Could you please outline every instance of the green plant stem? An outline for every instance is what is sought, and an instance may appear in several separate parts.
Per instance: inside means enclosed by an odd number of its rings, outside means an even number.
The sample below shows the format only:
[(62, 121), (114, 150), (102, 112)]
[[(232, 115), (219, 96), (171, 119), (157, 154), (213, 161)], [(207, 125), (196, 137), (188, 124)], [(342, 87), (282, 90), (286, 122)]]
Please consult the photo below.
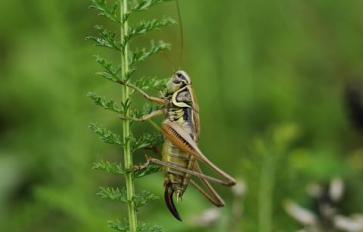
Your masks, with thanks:
[[(130, 232), (137, 232), (137, 220), (136, 209), (134, 200), (135, 194), (134, 180), (133, 173), (129, 170), (133, 170), (133, 158), (131, 153), (129, 136), (130, 137), (130, 120), (123, 120), (123, 140), (124, 148), (123, 146), (124, 166), (125, 170), (128, 170), (125, 176), (126, 187), (128, 204), (128, 214), (129, 228)], [(127, 0), (120, 0), (120, 21), (124, 23), (121, 24), (121, 31), (120, 35), (121, 37), (121, 41), (124, 42), (127, 36), (128, 32), (128, 24), (127, 19), (125, 22), (123, 21), (124, 17), (127, 13), (128, 9), (128, 5)], [(122, 77), (126, 81), (126, 76), (129, 70), (128, 53), (128, 46), (126, 43), (121, 55)], [(122, 85), (122, 102), (125, 103), (130, 99), (129, 87), (127, 85)], [(126, 118), (130, 118), (130, 111), (127, 107), (125, 114)]]
[(275, 172), (276, 166), (275, 168), (276, 161), (274, 156), (270, 154), (264, 154), (260, 177), (260, 181), (258, 205), (258, 210), (259, 232), (268, 232), (272, 231), (272, 216), (273, 210), (272, 206), (273, 198), (273, 193), (275, 178)]

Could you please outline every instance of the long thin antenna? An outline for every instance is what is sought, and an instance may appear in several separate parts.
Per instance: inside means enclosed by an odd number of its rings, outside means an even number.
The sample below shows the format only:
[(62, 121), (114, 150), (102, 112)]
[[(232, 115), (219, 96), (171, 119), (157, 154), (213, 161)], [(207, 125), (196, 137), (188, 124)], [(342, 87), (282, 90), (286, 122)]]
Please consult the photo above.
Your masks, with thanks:
[(176, 0), (176, 4), (178, 16), (179, 25), (180, 33), (180, 61), (180, 65), (182, 65), (183, 59), (184, 42), (184, 32), (182, 20), (180, 7), (179, 0)]
[(168, 65), (172, 67), (172, 72), (178, 71), (177, 70), (177, 68), (174, 62), (172, 61), (167, 53), (161, 53), (161, 54), (165, 61), (167, 61)]

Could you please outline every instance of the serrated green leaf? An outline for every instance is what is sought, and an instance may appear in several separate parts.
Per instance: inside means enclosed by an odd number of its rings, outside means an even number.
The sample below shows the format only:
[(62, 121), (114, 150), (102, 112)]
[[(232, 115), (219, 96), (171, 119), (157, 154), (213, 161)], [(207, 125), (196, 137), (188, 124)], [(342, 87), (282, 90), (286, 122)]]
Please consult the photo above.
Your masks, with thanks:
[(127, 198), (126, 189), (122, 189), (110, 187), (100, 187), (100, 191), (96, 194), (99, 196), (104, 199), (107, 199), (117, 201), (124, 203), (126, 203), (128, 202)]
[(121, 105), (116, 104), (113, 100), (107, 99), (92, 92), (90, 92), (86, 95), (91, 98), (96, 105), (100, 106), (105, 109), (110, 111), (118, 113), (123, 114), (124, 110), (122, 109), (123, 107), (122, 103)]
[(136, 208), (139, 208), (147, 204), (148, 202), (159, 199), (159, 197), (152, 193), (147, 191), (143, 191), (140, 193), (135, 195), (135, 197), (133, 199)]
[(162, 227), (158, 226), (159, 225), (154, 225), (142, 223), (139, 223), (137, 231), (140, 232), (163, 232), (163, 231)]
[(121, 164), (115, 163), (111, 163), (108, 161), (98, 161), (100, 162), (95, 162), (92, 167), (93, 169), (98, 170), (104, 171), (108, 173), (117, 175), (121, 175), (125, 174), (125, 172), (122, 167)]
[(143, 48), (130, 53), (129, 60), (130, 65), (131, 67), (136, 65), (138, 63), (144, 61), (151, 56), (160, 52), (165, 51), (170, 49), (170, 44), (160, 41), (156, 42), (156, 44), (153, 40), (149, 49)]
[(97, 134), (103, 142), (110, 144), (114, 144), (123, 145), (121, 140), (120, 136), (114, 133), (107, 129), (99, 127), (95, 124), (90, 124), (89, 128)]
[(125, 40), (127, 42), (133, 38), (147, 33), (154, 30), (158, 30), (162, 28), (176, 23), (174, 19), (170, 18), (164, 18), (162, 19), (153, 19), (148, 21), (144, 21), (140, 22), (137, 26), (133, 27), (130, 27), (129, 32)]
[[(129, 232), (129, 226), (127, 221), (122, 222), (119, 220), (112, 220), (108, 221), (108, 227), (114, 231), (119, 232)], [(163, 232), (163, 230), (160, 226), (148, 224), (141, 222), (139, 222), (137, 228), (137, 232)]]
[(163, 141), (163, 137), (161, 134), (155, 135), (144, 133), (143, 135), (138, 138), (131, 139), (131, 148), (133, 152), (134, 152), (141, 149), (152, 149), (155, 147), (159, 146)]
[(104, 47), (112, 49), (119, 51), (123, 50), (122, 49), (121, 43), (116, 39), (116, 33), (112, 32), (100, 25), (96, 25), (95, 28), (97, 31), (99, 35), (98, 37), (96, 36), (90, 36), (86, 37), (86, 40), (90, 40), (95, 42), (96, 46)]
[(118, 5), (117, 1), (110, 5), (107, 4), (106, 0), (92, 0), (92, 4), (90, 6), (91, 9), (96, 9), (99, 11), (98, 15), (104, 16), (114, 22), (116, 22), (120, 23), (119, 17), (118, 14)]
[(134, 85), (138, 87), (143, 90), (148, 90), (150, 89), (160, 91), (164, 90), (166, 88), (166, 84), (169, 79), (159, 79), (155, 77), (143, 77), (136, 80)]
[(131, 9), (125, 16), (125, 20), (127, 20), (130, 15), (135, 12), (144, 11), (158, 4), (160, 4), (164, 2), (173, 1), (171, 0), (141, 0), (133, 7)]
[[(96, 194), (99, 196), (104, 199), (107, 199), (120, 202), (123, 203), (128, 203), (127, 197), (127, 193), (125, 188), (119, 189), (117, 186), (116, 188), (112, 187), (100, 187), (100, 191)], [(146, 191), (142, 191), (142, 192), (135, 195), (132, 200), (134, 203), (136, 208), (139, 208), (150, 202), (150, 201), (160, 199), (156, 195), (150, 192)]]
[(129, 226), (127, 222), (122, 222), (118, 220), (109, 220), (108, 223), (107, 222), (109, 228), (115, 231), (120, 232), (129, 232)]
[(100, 72), (99, 72), (96, 74), (108, 80), (110, 80), (114, 82), (119, 82), (117, 81), (121, 80), (120, 72), (121, 70), (121, 66), (119, 65), (113, 65), (111, 62), (104, 58), (98, 55), (96, 55), (96, 62), (102, 67), (104, 71)]

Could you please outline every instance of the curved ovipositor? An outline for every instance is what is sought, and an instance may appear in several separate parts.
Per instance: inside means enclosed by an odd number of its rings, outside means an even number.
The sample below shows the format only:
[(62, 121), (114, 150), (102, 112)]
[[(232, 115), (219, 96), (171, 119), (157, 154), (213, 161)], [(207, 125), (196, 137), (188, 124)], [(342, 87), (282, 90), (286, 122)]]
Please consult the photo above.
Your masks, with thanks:
[(173, 200), (173, 196), (175, 191), (172, 188), (170, 184), (167, 184), (165, 187), (164, 197), (166, 204), (168, 208), (172, 214), (177, 220), (182, 221), (181, 217), (176, 208)]

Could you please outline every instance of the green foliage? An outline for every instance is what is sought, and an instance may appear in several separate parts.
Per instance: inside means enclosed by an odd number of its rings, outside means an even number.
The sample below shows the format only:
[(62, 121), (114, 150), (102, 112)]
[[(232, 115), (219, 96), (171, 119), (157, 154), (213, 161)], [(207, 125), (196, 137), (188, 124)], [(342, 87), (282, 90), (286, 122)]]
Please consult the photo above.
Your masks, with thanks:
[(114, 201), (118, 201), (122, 203), (126, 203), (128, 202), (127, 197), (126, 190), (124, 187), (123, 189), (108, 187), (100, 187), (100, 191), (96, 194), (99, 196), (104, 199), (109, 199)]
[(130, 66), (133, 67), (134, 67), (139, 63), (144, 61), (151, 56), (156, 54), (170, 49), (170, 44), (163, 42), (165, 41), (161, 41), (155, 42), (156, 41), (151, 41), (151, 43), (150, 48), (146, 49), (148, 48), (137, 49), (133, 52), (131, 53), (129, 58)]
[[(247, 183), (248, 190), (242, 205), (243, 215), (237, 219), (231, 218), (232, 224), (239, 224), (247, 232), (259, 231), (258, 218), (259, 175), (265, 157), (255, 150), (247, 147), (256, 145), (250, 138), (258, 137), (267, 150), (273, 146), (271, 137), (265, 136), (264, 131), (273, 126), (293, 122), (299, 125), (301, 136), (290, 145), (298, 145), (278, 161), (273, 198), (273, 231), (296, 231), (300, 228), (285, 212), (281, 204), (286, 198), (293, 199), (307, 207), (312, 207), (304, 189), (310, 181), (325, 182), (338, 175), (345, 178), (349, 194), (344, 202), (344, 212), (363, 213), (363, 158), (362, 139), (350, 124), (343, 97), (345, 81), (353, 77), (362, 80), (362, 15), (362, 1), (257, 1), (253, 0), (237, 1), (227, 5), (225, 1), (180, 1), (185, 29), (186, 47), (183, 65), (178, 62), (178, 48), (167, 54), (175, 65), (185, 69), (191, 75), (201, 114), (201, 148), (209, 158), (233, 176), (241, 176)], [(121, 91), (114, 83), (93, 76), (94, 71), (104, 72), (104, 68), (93, 60), (92, 55), (98, 53), (110, 63), (121, 80), (121, 70), (118, 59), (120, 53), (116, 50), (95, 48), (91, 42), (82, 42), (85, 32), (96, 35), (91, 24), (99, 24), (119, 34), (120, 24), (92, 14), (95, 10), (86, 10), (87, 1), (64, 0), (60, 1), (42, 1), (6, 0), (0, 2), (0, 27), (3, 32), (0, 37), (0, 67), (1, 73), (0, 98), (0, 231), (22, 232), (27, 231), (52, 232), (107, 232), (106, 220), (127, 217), (125, 205), (100, 199), (94, 193), (101, 186), (123, 187), (122, 174), (111, 175), (89, 169), (94, 161), (106, 160), (123, 168), (121, 145), (101, 146), (97, 137), (87, 129), (87, 121), (95, 122), (121, 135), (118, 115), (97, 109), (87, 97), (82, 96), (90, 90), (122, 106), (119, 98)], [(209, 232), (234, 231), (212, 225), (206, 228), (196, 227), (189, 219), (199, 216), (202, 211), (212, 205), (190, 187), (179, 207), (182, 213), (185, 223), (175, 223), (161, 201), (155, 201), (140, 209), (139, 215), (146, 222), (162, 225), (165, 231), (182, 232)], [(164, 78), (169, 76), (173, 65), (162, 58), (143, 63), (129, 81), (134, 84), (143, 76), (154, 78), (154, 72)], [(135, 180), (138, 191), (145, 189), (159, 195), (162, 190), (162, 176), (158, 174)], [(174, 1), (145, 12), (147, 17), (176, 16)], [(228, 220), (230, 208), (237, 206), (228, 190), (217, 186), (227, 205), (221, 209), (222, 216)], [(156, 33), (155, 41), (169, 38), (179, 44), (175, 28), (164, 28)], [(130, 30), (146, 19), (144, 11), (130, 16)], [(130, 48), (148, 46), (144, 38), (137, 37)], [(151, 155), (152, 151), (138, 150), (134, 162), (143, 163), (143, 153)], [(136, 138), (149, 125), (137, 125)], [(139, 106), (140, 96), (136, 96), (130, 107)], [(107, 6), (111, 8), (116, 1), (107, 0)], [(135, 170), (134, 178), (145, 170)], [(135, 0), (129, 0), (130, 8), (134, 7)], [(153, 88), (142, 89), (154, 94)]]
[(119, 175), (123, 175), (125, 172), (121, 164), (117, 163), (112, 163), (108, 161), (100, 161), (93, 163), (93, 164), (92, 168), (96, 170), (100, 170), (111, 174)]
[[(125, 188), (119, 189), (117, 186), (116, 188), (110, 187), (100, 187), (100, 191), (96, 194), (99, 196), (104, 199), (107, 199), (120, 202), (125, 204), (128, 203), (126, 190)], [(159, 197), (158, 197), (152, 193), (147, 191), (143, 191), (133, 197), (133, 201), (135, 202), (136, 208), (139, 208), (145, 205), (150, 201), (159, 199)]]
[(131, 137), (131, 147), (133, 152), (144, 149), (152, 149), (161, 145), (163, 139), (162, 135), (159, 134), (157, 135), (146, 133), (145, 133), (138, 138)]
[(121, 79), (120, 73), (121, 69), (121, 65), (116, 66), (114, 65), (106, 59), (100, 56), (101, 55), (96, 55), (96, 61), (99, 65), (103, 67), (104, 71), (100, 72), (97, 72), (97, 75), (111, 81), (116, 82), (120, 81)]
[(174, 19), (170, 18), (165, 18), (161, 19), (153, 19), (148, 21), (144, 21), (140, 22), (137, 26), (134, 27), (129, 29), (129, 32), (126, 38), (125, 37), (125, 41), (129, 42), (131, 38), (134, 38), (138, 36), (143, 35), (151, 31), (155, 30), (159, 30), (162, 28), (176, 23)]
[[(118, 232), (129, 232), (129, 227), (127, 223), (125, 222), (121, 222), (118, 220), (112, 220), (108, 221), (108, 227), (112, 229), (113, 231)], [(139, 223), (138, 226), (137, 232), (161, 232), (163, 231), (161, 227), (156, 225), (152, 225), (144, 223)]]
[(120, 23), (118, 12), (119, 9), (118, 2), (115, 1), (112, 5), (108, 5), (106, 1), (107, 0), (92, 0), (92, 5), (89, 7), (92, 9), (97, 9), (99, 13), (97, 14), (99, 15), (107, 17), (109, 19), (114, 22)]
[(130, 12), (126, 14), (124, 20), (127, 20), (130, 15), (136, 12), (145, 11), (158, 4), (165, 3), (163, 2), (174, 1), (172, 0), (140, 0), (136, 5), (131, 8)]
[(104, 28), (104, 26), (98, 25), (96, 25), (95, 28), (99, 35), (97, 36), (89, 36), (85, 38), (88, 40), (94, 41), (96, 46), (98, 46), (113, 49), (118, 51), (122, 51), (120, 50), (123, 49), (124, 45), (119, 42), (120, 41), (116, 39), (116, 33)]
[(136, 80), (135, 85), (140, 88), (144, 90), (148, 90), (151, 89), (159, 91), (161, 91), (165, 90), (168, 79), (160, 79), (149, 77), (143, 77)]
[(137, 208), (139, 208), (149, 203), (151, 201), (160, 199), (159, 198), (159, 197), (152, 193), (147, 191), (143, 191), (138, 194), (135, 195), (134, 199), (136, 207)]
[(118, 220), (109, 220), (108, 223), (108, 227), (112, 229), (113, 231), (120, 232), (129, 232), (129, 227), (127, 223), (123, 223)]
[[(145, 11), (155, 5), (166, 1), (164, 0), (145, 0), (137, 1), (130, 11), (121, 8), (117, 2), (110, 4), (104, 0), (93, 0), (91, 8), (96, 9), (99, 15), (104, 16), (113, 22), (120, 25), (120, 40), (116, 33), (102, 26), (95, 26), (98, 36), (88, 36), (87, 39), (93, 41), (96, 46), (112, 49), (121, 55), (121, 61), (119, 65), (115, 65), (107, 59), (99, 55), (96, 56), (96, 62), (104, 69), (96, 75), (111, 81), (122, 85), (123, 93), (120, 106), (113, 100), (102, 97), (92, 92), (88, 94), (95, 104), (107, 110), (118, 114), (124, 118), (122, 137), (116, 134), (107, 129), (99, 127), (95, 124), (91, 124), (90, 127), (100, 138), (104, 142), (110, 144), (116, 144), (123, 147), (124, 164), (123, 165), (102, 161), (94, 163), (93, 169), (101, 170), (111, 174), (124, 175), (126, 182), (126, 188), (112, 187), (101, 187), (97, 194), (102, 198), (120, 202), (126, 204), (128, 208), (128, 223), (121, 223), (118, 221), (113, 221), (109, 222), (109, 227), (115, 231), (129, 231), (134, 232), (138, 231), (143, 232), (149, 231), (153, 232), (162, 231), (159, 227), (141, 223), (137, 223), (136, 212), (141, 207), (153, 200), (158, 199), (155, 195), (147, 191), (143, 191), (138, 194), (134, 192), (134, 180), (159, 171), (161, 168), (154, 165), (149, 165), (143, 168), (133, 167), (132, 158), (133, 153), (139, 150), (155, 150), (162, 143), (162, 136), (144, 133), (139, 137), (135, 137), (129, 127), (131, 123), (126, 117), (133, 116), (142, 117), (156, 108), (155, 106), (146, 103), (141, 110), (131, 107), (131, 93), (128, 89), (130, 84), (144, 90), (151, 89), (161, 91), (165, 86), (165, 80), (159, 80), (156, 78), (140, 78), (132, 84), (130, 80), (136, 70), (139, 63), (156, 54), (170, 49), (170, 44), (160, 41), (157, 42), (151, 41), (149, 48), (130, 49), (130, 42), (135, 38), (146, 34), (151, 31), (158, 30), (170, 25), (175, 24), (174, 20), (170, 18), (144, 20), (133, 26), (128, 25), (129, 17), (135, 12)], [(129, 5), (131, 5), (122, 1), (120, 3)]]
[(123, 144), (119, 135), (116, 134), (107, 129), (99, 127), (95, 124), (91, 124), (90, 123), (89, 128), (97, 134), (102, 141), (108, 144), (114, 144), (123, 145)]
[(113, 100), (107, 99), (104, 97), (99, 96), (96, 94), (92, 92), (90, 92), (89, 94), (88, 92), (88, 97), (89, 97), (93, 100), (95, 104), (102, 107), (107, 110), (122, 114), (123, 114), (123, 110), (122, 107), (117, 105)]

